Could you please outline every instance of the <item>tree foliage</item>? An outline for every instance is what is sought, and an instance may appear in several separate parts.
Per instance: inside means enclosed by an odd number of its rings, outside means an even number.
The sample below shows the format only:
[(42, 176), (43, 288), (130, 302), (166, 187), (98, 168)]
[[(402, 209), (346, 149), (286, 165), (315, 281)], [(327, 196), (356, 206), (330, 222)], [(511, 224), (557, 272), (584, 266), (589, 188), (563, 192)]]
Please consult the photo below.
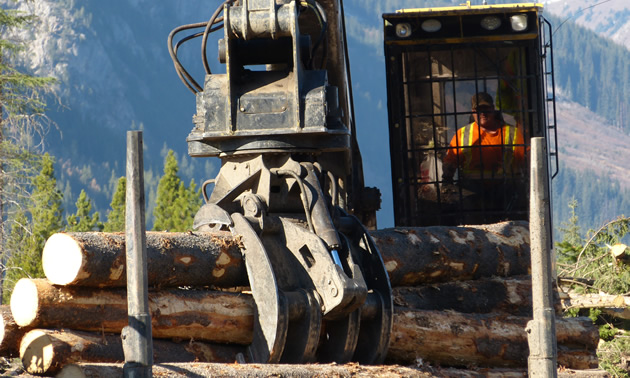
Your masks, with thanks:
[(153, 212), (154, 220), (154, 225), (153, 229), (159, 231), (185, 231), (191, 229), (194, 215), (201, 205), (200, 190), (199, 192), (193, 179), (187, 188), (178, 175), (178, 166), (177, 159), (173, 151), (169, 150), (164, 162), (164, 174), (159, 181), (157, 192), (156, 205)]
[(121, 232), (125, 230), (126, 199), (126, 177), (120, 177), (118, 182), (110, 204), (110, 209), (107, 215), (107, 220), (104, 225), (103, 231), (108, 232)]
[(53, 234), (64, 229), (62, 201), (62, 195), (56, 185), (56, 180), (54, 175), (53, 160), (48, 154), (44, 154), (39, 175), (33, 179), (33, 190), (30, 197), (30, 201), (25, 210), (21, 210), (16, 214), (7, 243), (8, 247), (12, 248), (12, 252), (8, 257), (8, 270), (4, 288), (10, 290), (20, 277), (44, 277), (41, 259), (42, 250), (48, 238)]
[(76, 213), (72, 214), (67, 217), (67, 226), (66, 231), (75, 232), (99, 231), (103, 229), (103, 224), (99, 220), (100, 215), (98, 211), (90, 215), (92, 211), (92, 202), (88, 197), (84, 189), (82, 190), (76, 202)]
[(625, 252), (628, 258), (615, 257), (611, 252), (614, 245), (622, 244), (622, 239), (630, 233), (630, 218), (620, 217), (612, 221), (606, 223), (597, 230), (589, 230), (586, 241), (582, 246), (569, 241), (572, 235), (566, 234), (564, 240), (558, 244), (559, 261), (564, 262), (558, 275), (566, 277), (576, 277), (592, 281), (590, 288), (610, 294), (630, 294), (630, 255), (630, 251)]
[(30, 191), (31, 180), (36, 174), (41, 162), (37, 149), (49, 124), (44, 113), (46, 103), (45, 96), (50, 93), (54, 79), (32, 76), (27, 70), (16, 63), (24, 52), (28, 42), (21, 39), (22, 31), (29, 29), (36, 20), (35, 16), (16, 11), (0, 8), (0, 243), (2, 268), (6, 273), (5, 279), (11, 286), (19, 275), (41, 275), (41, 263), (33, 252), (42, 230), (32, 227), (29, 217), (32, 209)]
[[(622, 243), (630, 232), (630, 218), (622, 216), (606, 223), (596, 230), (589, 230), (583, 239), (577, 214), (578, 201), (574, 199), (568, 204), (572, 214), (568, 222), (563, 224), (563, 240), (556, 245), (558, 253), (558, 276), (562, 284), (561, 291), (571, 290), (577, 293), (608, 294), (618, 294), (617, 298), (622, 299), (621, 295), (630, 295), (630, 249)], [(630, 333), (627, 322), (607, 315), (599, 308), (584, 309), (574, 308), (567, 311), (568, 316), (588, 315), (598, 327), (601, 341), (597, 351), (600, 367), (617, 377), (629, 377), (628, 372), (624, 365), (622, 357), (630, 355)]]

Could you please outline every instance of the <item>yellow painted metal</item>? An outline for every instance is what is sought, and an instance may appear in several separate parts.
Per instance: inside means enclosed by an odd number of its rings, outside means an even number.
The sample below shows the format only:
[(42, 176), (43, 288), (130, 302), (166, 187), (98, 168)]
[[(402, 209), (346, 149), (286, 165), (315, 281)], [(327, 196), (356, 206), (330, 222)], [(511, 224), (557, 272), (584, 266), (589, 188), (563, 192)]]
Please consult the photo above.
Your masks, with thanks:
[(523, 3), (511, 4), (489, 5), (470, 5), (470, 1), (467, 1), (467, 4), (453, 7), (414, 8), (397, 10), (396, 13), (420, 13), (436, 15), (456, 15), (476, 13), (494, 13), (507, 11), (514, 12), (542, 11), (543, 7), (543, 3)]
[(470, 37), (448, 38), (405, 39), (393, 40), (386, 40), (385, 43), (389, 45), (411, 45), (434, 44), (452, 44), (465, 43), (488, 42), (511, 40), (515, 41), (518, 40), (523, 40), (534, 39), (538, 37), (538, 34), (534, 33), (529, 33), (525, 34), (504, 34), (492, 36), (480, 36)]

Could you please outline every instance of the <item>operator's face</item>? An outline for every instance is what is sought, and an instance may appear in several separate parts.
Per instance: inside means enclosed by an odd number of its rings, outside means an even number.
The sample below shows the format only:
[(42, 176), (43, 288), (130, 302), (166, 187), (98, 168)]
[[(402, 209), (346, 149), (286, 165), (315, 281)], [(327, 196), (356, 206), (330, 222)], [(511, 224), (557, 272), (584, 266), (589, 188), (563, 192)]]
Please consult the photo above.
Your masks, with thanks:
[(474, 109), (473, 110), (473, 116), (476, 123), (482, 127), (489, 130), (494, 131), (499, 127), (496, 121), (496, 112), (494, 108), (490, 106), (485, 105), (481, 105)]

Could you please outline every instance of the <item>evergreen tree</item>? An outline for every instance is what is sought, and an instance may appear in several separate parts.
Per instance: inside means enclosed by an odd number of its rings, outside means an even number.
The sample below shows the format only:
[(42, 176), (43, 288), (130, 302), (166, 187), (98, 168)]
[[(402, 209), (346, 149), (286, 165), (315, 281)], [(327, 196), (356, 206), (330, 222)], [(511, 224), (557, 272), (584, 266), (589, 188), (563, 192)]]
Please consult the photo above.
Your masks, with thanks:
[(181, 181), (178, 190), (178, 195), (175, 208), (180, 209), (178, 222), (179, 221), (181, 225), (179, 231), (183, 231), (192, 229), (194, 217), (197, 211), (201, 206), (202, 203), (200, 190), (197, 190), (195, 181), (192, 179), (187, 189)]
[[(35, 136), (43, 136), (46, 129), (44, 113), (45, 103), (43, 99), (45, 94), (50, 91), (53, 79), (36, 77), (25, 72), (15, 63), (25, 50), (26, 42), (21, 39), (22, 31), (30, 28), (36, 17), (17, 11), (0, 8), (0, 241), (1, 261), (3, 266), (9, 266), (9, 260), (14, 260), (24, 249), (18, 241), (25, 236), (25, 216), (24, 205), (29, 199), (28, 193), (29, 179), (36, 173), (38, 157), (33, 151), (33, 146), (38, 144)], [(6, 241), (6, 233), (9, 229), (13, 234), (10, 240)]]
[(110, 210), (108, 211), (107, 220), (102, 231), (109, 232), (121, 232), (125, 230), (126, 199), (126, 177), (120, 177), (118, 182), (110, 204)]
[[(37, 263), (31, 259), (32, 255), (26, 255), (19, 253), (13, 253), (9, 258), (6, 265), (3, 270), (4, 275), (3, 286), (4, 286), (2, 302), (8, 304), (12, 290), (11, 290), (20, 278), (28, 276), (28, 272), (36, 271)], [(29, 228), (29, 222), (24, 210), (19, 210), (13, 217), (13, 221), (5, 243), (5, 248), (10, 251), (19, 251), (28, 246), (31, 240), (31, 231)]]
[[(6, 280), (3, 285), (4, 291), (3, 297), (7, 296), (19, 278), (26, 277), (44, 277), (41, 259), (42, 251), (46, 241), (51, 235), (62, 230), (63, 226), (62, 194), (56, 186), (56, 180), (54, 176), (53, 160), (48, 153), (43, 156), (40, 174), (33, 181), (33, 191), (30, 196), (31, 200), (26, 211), (21, 210), (16, 213), (6, 245), (12, 252), (8, 259)], [(30, 212), (30, 223), (26, 214)]]
[(67, 226), (66, 231), (73, 232), (78, 232), (99, 231), (103, 229), (103, 224), (99, 220), (100, 215), (98, 211), (91, 215), (89, 214), (92, 210), (92, 203), (84, 190), (82, 190), (76, 202), (77, 213), (67, 216)]
[(57, 187), (54, 174), (53, 159), (47, 152), (43, 157), (41, 173), (34, 180), (33, 184), (34, 188), (31, 196), (32, 204), (28, 207), (32, 217), (33, 246), (35, 249), (30, 253), (40, 254), (46, 241), (52, 234), (64, 229), (62, 201), (62, 193)]
[(186, 188), (184, 184), (178, 175), (178, 165), (177, 160), (173, 151), (169, 150), (165, 159), (164, 174), (159, 181), (157, 191), (156, 206), (153, 211), (154, 221), (154, 230), (161, 231), (165, 230), (172, 231), (184, 231), (190, 229), (192, 225), (194, 214), (201, 205), (201, 201), (199, 197), (200, 192), (196, 188), (195, 180), (191, 180), (189, 188)]
[(578, 204), (577, 200), (573, 197), (567, 206), (570, 208), (570, 217), (567, 222), (563, 222), (561, 227), (559, 229), (563, 236), (563, 241), (556, 243), (558, 254), (558, 262), (564, 264), (575, 263), (578, 255), (581, 250), (584, 243), (585, 242), (581, 235), (581, 229), (578, 223), (579, 218), (578, 217), (576, 211)]

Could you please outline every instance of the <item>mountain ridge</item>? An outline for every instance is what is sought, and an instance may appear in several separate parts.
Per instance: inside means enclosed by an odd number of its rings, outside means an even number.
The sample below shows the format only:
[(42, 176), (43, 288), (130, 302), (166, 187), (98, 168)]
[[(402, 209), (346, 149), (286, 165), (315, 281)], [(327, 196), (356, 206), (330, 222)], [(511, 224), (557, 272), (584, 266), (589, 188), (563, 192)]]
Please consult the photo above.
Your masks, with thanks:
[[(85, 186), (101, 212), (108, 206), (115, 179), (124, 174), (125, 130), (142, 129), (145, 140), (145, 167), (150, 171), (147, 180), (149, 186), (160, 170), (165, 148), (172, 148), (182, 156), (186, 153), (186, 137), (192, 128), (191, 118), (195, 111), (195, 97), (178, 81), (166, 48), (167, 35), (174, 27), (208, 19), (220, 1), (199, 0), (154, 2), (147, 0), (134, 0), (123, 3), (106, 3), (96, 0), (43, 0), (35, 2), (19, 2), (18, 6), (40, 16), (41, 21), (22, 37), (35, 40), (24, 64), (37, 74), (60, 78), (60, 94), (65, 107), (52, 109), (51, 118), (60, 126), (60, 132), (50, 132), (48, 148), (58, 159), (60, 182), (66, 182), (67, 202)], [(381, 17), (376, 12), (389, 12), (406, 7), (420, 7), (430, 4), (445, 6), (455, 5), (462, 1), (400, 1), (346, 0), (346, 13), (359, 145), (362, 149), (367, 186), (378, 186), (383, 194), (383, 209), (379, 213), (380, 224), (387, 226), (393, 224), (393, 217), (388, 144), (382, 142), (388, 140), (384, 60), (381, 45)], [(612, 157), (600, 153), (593, 139), (587, 137), (589, 124), (575, 126), (580, 120), (574, 118), (585, 108), (561, 100), (558, 104), (561, 167), (607, 167), (608, 172), (625, 168), (610, 160), (615, 156), (627, 156), (622, 146), (630, 141), (623, 132), (610, 144), (616, 146)], [(597, 29), (595, 25), (604, 25), (607, 18), (615, 16), (614, 9), (601, 6), (593, 8), (592, 12), (578, 12), (578, 6), (570, 2), (555, 1), (545, 3), (545, 13), (570, 16), (569, 22), (583, 20), (597, 32), (611, 38), (623, 32), (625, 25), (620, 20), (613, 27)], [(198, 183), (215, 175), (218, 163), (212, 159), (187, 159), (186, 181), (193, 177)], [(181, 47), (182, 61), (191, 66), (191, 71), (201, 74), (199, 44)], [(215, 46), (215, 40), (208, 47), (212, 70), (221, 69), (214, 56)], [(604, 120), (598, 122), (599, 129), (615, 129)], [(596, 118), (587, 111), (583, 118), (591, 121)], [(2, 7), (15, 3), (9, 0), (0, 0)]]

